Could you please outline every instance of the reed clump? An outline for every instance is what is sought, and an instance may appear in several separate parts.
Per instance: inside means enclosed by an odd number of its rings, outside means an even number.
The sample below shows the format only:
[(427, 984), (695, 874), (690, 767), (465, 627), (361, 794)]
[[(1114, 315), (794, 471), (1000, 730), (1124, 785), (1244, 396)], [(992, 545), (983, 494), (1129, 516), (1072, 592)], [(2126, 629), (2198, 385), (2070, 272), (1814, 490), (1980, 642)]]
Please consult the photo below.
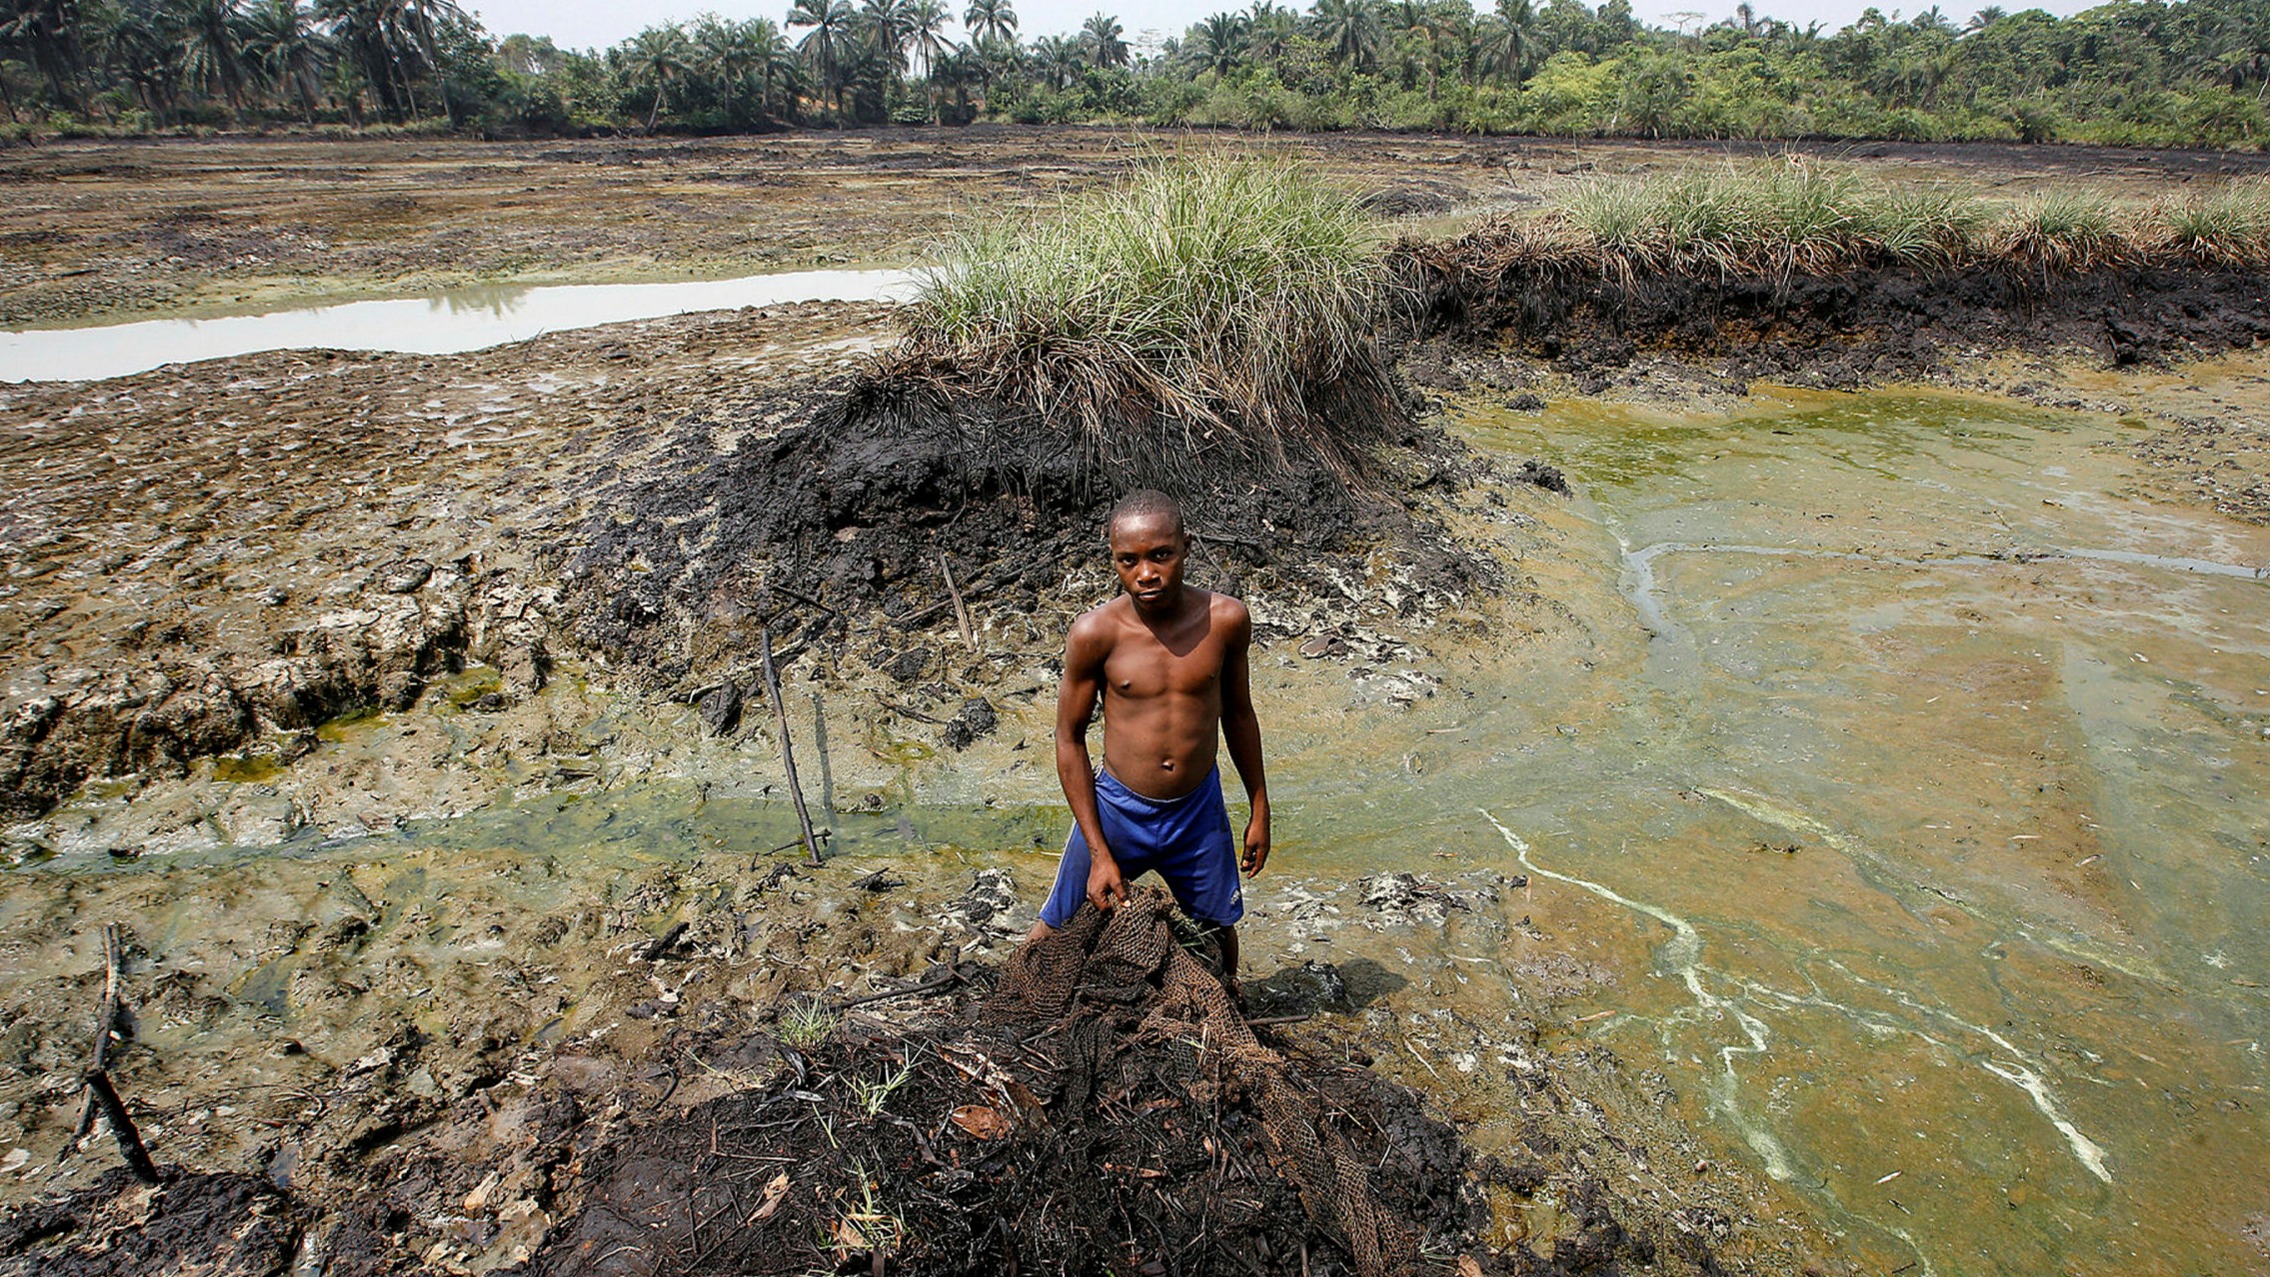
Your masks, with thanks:
[(1448, 247), (1453, 257), (1481, 270), (1540, 269), (1628, 282), (1647, 277), (1782, 280), (1891, 269), (1918, 271), (2000, 270), (2022, 279), (2135, 267), (2249, 269), (2270, 266), (2270, 183), (2251, 178), (2139, 207), (2122, 207), (2100, 192), (2058, 189), (2000, 208), (1941, 184), (1895, 182), (1832, 165), (1765, 160), (1639, 176), (1593, 178), (1537, 212), (1486, 220)]
[(1029, 222), (999, 219), (964, 225), (935, 253), (903, 318), (904, 339), (882, 363), (885, 374), (925, 376), (1079, 435), (1093, 454), (1125, 447), (1130, 426), (1141, 437), (1163, 425), (1179, 434), (1193, 455), (1224, 447), (1281, 460), (1303, 446), (1346, 476), (1369, 436), (1399, 414), (1373, 334), (1388, 286), (1375, 225), (1354, 200), (1291, 163), (1204, 153), (1150, 161), (1111, 191), (1068, 199), (1053, 216)]
[(2173, 199), (2158, 206), (2154, 213), (2166, 232), (2168, 249), (2173, 254), (2205, 267), (2254, 268), (2270, 265), (2270, 179), (2249, 177)]

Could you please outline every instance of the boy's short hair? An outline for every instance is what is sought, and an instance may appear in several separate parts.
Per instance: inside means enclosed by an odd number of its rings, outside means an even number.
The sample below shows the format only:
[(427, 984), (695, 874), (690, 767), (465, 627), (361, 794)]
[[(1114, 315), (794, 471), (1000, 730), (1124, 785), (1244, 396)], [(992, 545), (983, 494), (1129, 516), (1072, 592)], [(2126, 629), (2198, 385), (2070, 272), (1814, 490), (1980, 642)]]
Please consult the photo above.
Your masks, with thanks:
[(1112, 508), (1106, 524), (1106, 536), (1123, 521), (1161, 517), (1170, 519), (1177, 534), (1186, 533), (1181, 507), (1175, 500), (1162, 491), (1146, 488), (1126, 493)]

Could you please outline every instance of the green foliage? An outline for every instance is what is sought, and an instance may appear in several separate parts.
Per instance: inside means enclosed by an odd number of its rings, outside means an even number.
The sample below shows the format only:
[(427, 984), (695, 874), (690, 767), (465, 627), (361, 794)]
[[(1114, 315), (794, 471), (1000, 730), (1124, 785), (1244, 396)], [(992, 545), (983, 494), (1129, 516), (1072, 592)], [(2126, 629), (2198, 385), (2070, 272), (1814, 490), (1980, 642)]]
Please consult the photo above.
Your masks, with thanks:
[(987, 395), (1083, 430), (1094, 441), (1128, 420), (1171, 419), (1198, 433), (1223, 430), (1272, 454), (1297, 437), (1337, 457), (1337, 442), (1317, 438), (1317, 395), (1329, 391), (1351, 404), (1380, 383), (1371, 323), (1385, 283), (1374, 225), (1349, 196), (1284, 163), (1201, 152), (1191, 157), (1150, 161), (1116, 190), (1070, 200), (1046, 221), (987, 217), (964, 226), (925, 270), (921, 292), (905, 313), (906, 337), (896, 357), (903, 368), (943, 368)]
[(1130, 42), (1118, 17), (1099, 11), (1074, 32), (1021, 33), (1011, 0), (977, 0), (959, 14), (968, 43), (947, 38), (952, 10), (938, 0), (787, 0), (778, 17), (658, 24), (599, 54), (562, 51), (538, 35), (492, 36), (452, 0), (124, 0), (99, 4), (21, 0), (15, 18), (0, 18), (0, 102), (8, 118), (60, 132), (238, 127), (272, 121), (362, 127), (444, 120), (451, 129), (736, 131), (791, 121), (854, 125), (1008, 119), (1037, 123), (1138, 122), (1311, 130), (1378, 128), (1596, 136), (2057, 141), (2262, 149), (2270, 129), (2270, 0), (2114, 0), (2069, 17), (1986, 8), (1961, 29), (1932, 9), (1905, 21), (1873, 9), (1835, 33), (1755, 13), (1674, 31), (1638, 23), (1625, 0), (1498, 0), (1479, 13), (1476, 0), (1313, 0), (1304, 10), (1263, 4), (1213, 14), (1153, 54)]
[(782, 1043), (794, 1047), (810, 1047), (825, 1039), (835, 1028), (838, 1018), (816, 995), (797, 998), (781, 1010), (776, 1021), (775, 1034)]

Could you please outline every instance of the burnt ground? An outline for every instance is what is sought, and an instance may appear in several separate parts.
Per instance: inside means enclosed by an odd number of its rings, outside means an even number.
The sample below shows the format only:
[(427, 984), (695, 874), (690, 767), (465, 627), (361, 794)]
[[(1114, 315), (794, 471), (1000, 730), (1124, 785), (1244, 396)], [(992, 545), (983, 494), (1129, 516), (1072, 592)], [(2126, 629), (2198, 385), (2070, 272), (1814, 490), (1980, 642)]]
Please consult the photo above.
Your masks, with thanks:
[(1429, 234), (1446, 233), (1474, 211), (1533, 203), (1577, 175), (1649, 169), (1727, 156), (1804, 152), (1907, 178), (1952, 180), (1993, 197), (2017, 197), (2057, 183), (2083, 183), (2125, 198), (2150, 198), (2186, 181), (2270, 171), (2264, 155), (1998, 144), (1826, 144), (1660, 143), (1359, 133), (1299, 136), (983, 125), (969, 128), (787, 133), (747, 138), (566, 140), (488, 143), (457, 139), (366, 141), (275, 138), (54, 143), (0, 150), (0, 327), (287, 303), (294, 298), (413, 294), (479, 282), (679, 278), (907, 260), (961, 210), (1003, 216), (1112, 179), (1146, 155), (1181, 145), (1236, 145), (1295, 157), (1365, 193), (1378, 208)]
[[(664, 975), (684, 996), (627, 1012), (642, 1046), (616, 1053), (590, 1038), (547, 1048), (492, 1051), (495, 1063), (465, 1071), (448, 1043), (400, 1030), (347, 1069), (330, 1112), (278, 1122), (253, 1174), (167, 1167), (153, 1187), (113, 1170), (77, 1190), (0, 1213), (0, 1271), (65, 1275), (158, 1272), (391, 1274), (484, 1271), (566, 1274), (869, 1272), (1619, 1273), (1812, 1272), (1827, 1250), (1759, 1214), (1760, 1190), (1737, 1175), (1685, 1173), (1694, 1153), (1647, 1115), (1652, 1101), (1591, 1061), (1547, 1061), (1534, 1028), (1503, 1045), (1520, 1098), (1511, 1138), (1481, 1156), (1436, 1107), (1370, 1069), (1367, 1055), (1325, 1025), (1380, 993), (1315, 962), (1272, 978), (1274, 1021), (1248, 1026), (1206, 966), (1212, 952), (1154, 888), (1105, 926), (1094, 913), (995, 966), (919, 945), (880, 958), (878, 994), (778, 996), (755, 1028), (736, 1006), (742, 976), (778, 957), (784, 932), (754, 953), (733, 938), (748, 909), (704, 911), (675, 951), (633, 964)], [(964, 938), (984, 880), (939, 917), (932, 940)], [(880, 922), (894, 903), (853, 886), (852, 916)]]
[[(813, 647), (911, 683), (926, 673), (927, 661), (910, 658), (906, 635), (968, 621), (976, 634), (1011, 634), (1075, 579), (1107, 582), (1101, 515), (1123, 491), (1168, 485), (1184, 503), (1210, 585), (1243, 596), (1322, 601), (1330, 616), (1309, 613), (1307, 624), (1337, 628), (1358, 622), (1346, 568), (1377, 551), (1394, 602), (1365, 624), (1422, 625), (1447, 606), (1502, 583), (1499, 564), (1485, 552), (1459, 544), (1433, 515), (1430, 494), (1495, 480), (1492, 468), (1435, 427), (1400, 422), (1387, 446), (1367, 452), (1353, 486), (1315, 454), (1292, 452), (1279, 459), (1220, 445), (1192, 478), (1145, 468), (1144, 461), (1185, 456), (1164, 422), (1155, 448), (1123, 439), (1119, 455), (1096, 461), (1062, 427), (885, 373), (827, 387), (777, 411), (795, 420), (772, 436), (723, 452), (712, 445), (710, 421), (683, 420), (641, 466), (598, 469), (593, 511), (560, 554), (561, 620), (580, 646), (604, 652), (658, 691), (754, 693), (762, 687), (753, 660), (761, 625), (793, 652)], [(1294, 637), (1264, 611), (1259, 628), (1271, 638)]]

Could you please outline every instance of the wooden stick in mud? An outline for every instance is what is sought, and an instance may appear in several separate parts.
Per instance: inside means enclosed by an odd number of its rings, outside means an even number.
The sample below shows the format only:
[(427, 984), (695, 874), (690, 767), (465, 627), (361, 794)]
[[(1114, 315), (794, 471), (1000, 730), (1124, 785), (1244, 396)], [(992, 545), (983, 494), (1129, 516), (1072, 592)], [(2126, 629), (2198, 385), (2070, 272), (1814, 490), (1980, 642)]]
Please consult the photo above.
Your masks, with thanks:
[(158, 1184), (160, 1177), (136, 1129), (105, 1071), (96, 1068), (85, 1075), (85, 1083), (90, 1094), (98, 1104), (130, 1169), (138, 1181), (148, 1185)]
[[(103, 933), (105, 964), (105, 990), (91, 1055), (90, 1069), (97, 1073), (106, 1073), (109, 1053), (121, 1009), (122, 930), (118, 923), (106, 924)], [(74, 1142), (85, 1137), (92, 1129), (98, 1105), (97, 1098), (90, 1088), (83, 1101), (82, 1109), (74, 1135)]]
[(963, 595), (954, 579), (947, 556), (941, 551), (938, 559), (945, 584), (950, 596), (960, 633), (966, 645), (974, 652), (981, 650), (972, 625)]
[(769, 625), (760, 625), (760, 638), (762, 654), (762, 671), (766, 681), (768, 697), (774, 709), (781, 753), (802, 837), (813, 867), (822, 867), (823, 860), (811, 823), (795, 765), (787, 715), (772, 657)]

